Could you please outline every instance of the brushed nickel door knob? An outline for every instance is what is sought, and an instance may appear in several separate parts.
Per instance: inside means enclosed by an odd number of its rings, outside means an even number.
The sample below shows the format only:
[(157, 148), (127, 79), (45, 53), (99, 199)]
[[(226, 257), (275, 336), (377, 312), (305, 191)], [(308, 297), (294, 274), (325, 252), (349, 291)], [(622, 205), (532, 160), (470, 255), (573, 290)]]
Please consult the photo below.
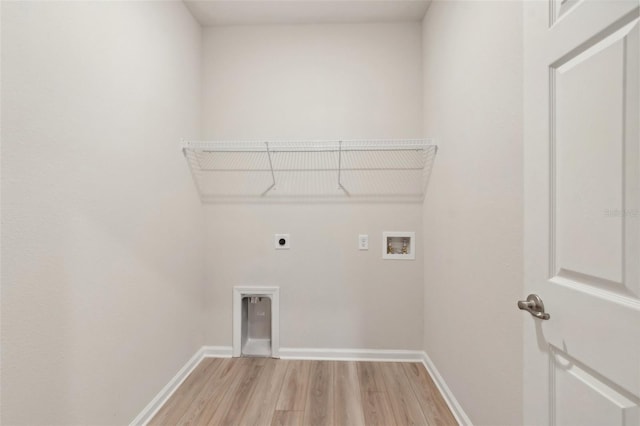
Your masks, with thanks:
[(517, 305), (520, 310), (524, 310), (529, 312), (533, 316), (542, 320), (549, 320), (551, 316), (547, 313), (545, 313), (544, 305), (541, 298), (535, 294), (530, 294), (525, 301), (518, 301)]

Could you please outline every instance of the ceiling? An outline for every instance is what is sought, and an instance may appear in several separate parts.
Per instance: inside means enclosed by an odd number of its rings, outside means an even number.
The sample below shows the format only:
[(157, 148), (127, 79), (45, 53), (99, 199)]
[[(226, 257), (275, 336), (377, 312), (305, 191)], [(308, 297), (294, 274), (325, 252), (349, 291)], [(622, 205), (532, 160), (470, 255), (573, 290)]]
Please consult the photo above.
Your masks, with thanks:
[(334, 23), (361, 23), (380, 22), (421, 21), (426, 12), (431, 0), (384, 0), (380, 1), (358, 0), (281, 0), (277, 1), (265, 0), (183, 0), (187, 7), (202, 26), (291, 24)]

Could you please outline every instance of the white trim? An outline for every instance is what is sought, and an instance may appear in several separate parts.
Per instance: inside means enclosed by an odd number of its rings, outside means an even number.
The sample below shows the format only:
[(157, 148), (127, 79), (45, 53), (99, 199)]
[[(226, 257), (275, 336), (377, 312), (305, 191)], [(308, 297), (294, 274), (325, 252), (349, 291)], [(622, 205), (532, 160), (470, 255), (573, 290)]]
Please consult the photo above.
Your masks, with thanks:
[(177, 389), (197, 366), (204, 357), (204, 348), (200, 348), (177, 373), (150, 402), (134, 419), (130, 424), (130, 426), (141, 425), (145, 425), (151, 420)]
[(233, 286), (233, 330), (233, 356), (237, 357), (241, 356), (242, 345), (241, 341), (242, 325), (242, 296), (259, 296), (271, 298), (271, 356), (278, 359), (280, 350), (279, 345), (279, 287), (269, 286)]
[(135, 418), (130, 424), (130, 426), (146, 425), (150, 421), (184, 381), (199, 364), (205, 358), (230, 358), (232, 355), (232, 348), (229, 346), (202, 346), (168, 383)]
[(203, 355), (202, 358), (232, 358), (232, 346), (203, 346), (201, 349)]
[(280, 348), (280, 359), (322, 360), (353, 361), (378, 361), (401, 362), (421, 362), (423, 358), (423, 352), (414, 350), (390, 350), (368, 349), (350, 349), (316, 348)]
[(462, 426), (473, 426), (472, 422), (464, 411), (462, 407), (429, 357), (426, 352), (422, 352), (422, 362), (427, 371), (431, 376), (434, 382), (457, 421)]

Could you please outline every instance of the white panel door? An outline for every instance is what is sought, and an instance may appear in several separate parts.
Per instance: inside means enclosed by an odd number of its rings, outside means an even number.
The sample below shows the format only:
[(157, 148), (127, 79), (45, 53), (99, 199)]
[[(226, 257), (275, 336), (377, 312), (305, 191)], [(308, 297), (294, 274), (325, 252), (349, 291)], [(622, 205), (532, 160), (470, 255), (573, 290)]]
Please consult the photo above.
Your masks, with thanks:
[(525, 231), (525, 295), (531, 293), (540, 296), (551, 319), (542, 320), (525, 313), (524, 407), (526, 424), (575, 425), (640, 425), (640, 212), (639, 1), (573, 0), (524, 1)]

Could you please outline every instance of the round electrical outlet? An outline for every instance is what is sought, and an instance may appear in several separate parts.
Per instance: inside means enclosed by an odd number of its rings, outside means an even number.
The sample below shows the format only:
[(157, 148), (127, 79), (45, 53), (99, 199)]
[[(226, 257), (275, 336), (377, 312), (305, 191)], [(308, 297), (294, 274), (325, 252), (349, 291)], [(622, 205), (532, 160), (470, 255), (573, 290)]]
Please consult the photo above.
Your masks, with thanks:
[(289, 249), (290, 247), (290, 241), (289, 234), (275, 234), (275, 241), (274, 241), (276, 250), (277, 249)]

